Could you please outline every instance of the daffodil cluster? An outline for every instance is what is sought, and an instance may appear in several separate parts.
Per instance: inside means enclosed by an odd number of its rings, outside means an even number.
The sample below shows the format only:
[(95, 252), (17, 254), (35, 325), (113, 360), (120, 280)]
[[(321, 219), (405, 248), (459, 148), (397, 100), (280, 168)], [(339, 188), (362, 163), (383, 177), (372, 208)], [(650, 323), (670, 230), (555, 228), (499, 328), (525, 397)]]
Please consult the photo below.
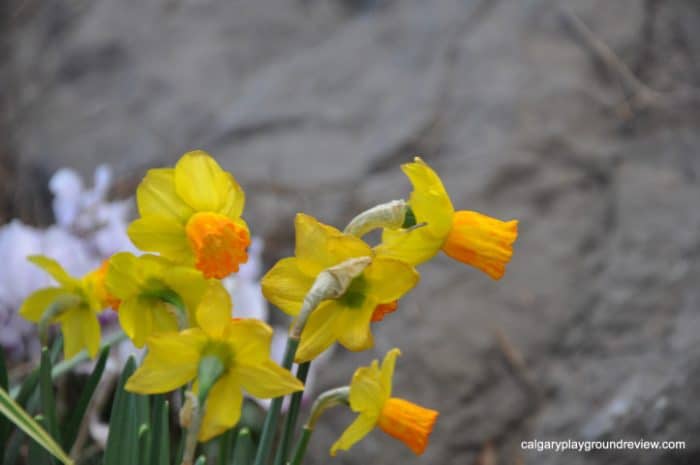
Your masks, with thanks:
[[(94, 357), (100, 344), (99, 311), (117, 311), (121, 328), (136, 346), (148, 349), (142, 363), (126, 384), (126, 390), (143, 394), (167, 393), (186, 385), (189, 395), (186, 405), (191, 414), (183, 424), (188, 430), (182, 464), (192, 463), (197, 441), (206, 441), (234, 427), (240, 420), (244, 393), (258, 398), (273, 398), (260, 439), (254, 465), (263, 465), (271, 451), (283, 396), (294, 393), (274, 463), (300, 463), (317, 418), (330, 405), (347, 404), (359, 416), (331, 448), (331, 455), (349, 448), (375, 427), (404, 442), (416, 455), (424, 452), (438, 412), (392, 396), (392, 379), (398, 348), (389, 352), (380, 367), (377, 361), (356, 371), (349, 386), (319, 396), (292, 458), (289, 450), (308, 365), (337, 342), (350, 351), (366, 351), (374, 346), (373, 325), (399, 309), (399, 301), (419, 283), (418, 267), (442, 251), (498, 280), (504, 275), (517, 235), (517, 221), (501, 221), (473, 211), (456, 211), (438, 175), (421, 158), (401, 166), (414, 188), (408, 200), (379, 205), (357, 216), (343, 231), (300, 212), (295, 218), (295, 256), (279, 260), (262, 279), (263, 295), (293, 320), (282, 367), (270, 360), (271, 328), (260, 320), (233, 318), (231, 298), (221, 281), (245, 264), (251, 235), (242, 215), (246, 196), (234, 177), (203, 151), (187, 152), (173, 167), (149, 170), (137, 189), (138, 218), (128, 227), (129, 238), (144, 254), (115, 253), (103, 266), (81, 278), (70, 277), (53, 259), (33, 256), (30, 260), (50, 274), (58, 285), (37, 291), (26, 300), (20, 314), (44, 327), (57, 322), (63, 330), (65, 359), (85, 349)], [(380, 227), (381, 243), (372, 245), (363, 240), (364, 233)], [(296, 377), (290, 371), (294, 361), (299, 364)]]

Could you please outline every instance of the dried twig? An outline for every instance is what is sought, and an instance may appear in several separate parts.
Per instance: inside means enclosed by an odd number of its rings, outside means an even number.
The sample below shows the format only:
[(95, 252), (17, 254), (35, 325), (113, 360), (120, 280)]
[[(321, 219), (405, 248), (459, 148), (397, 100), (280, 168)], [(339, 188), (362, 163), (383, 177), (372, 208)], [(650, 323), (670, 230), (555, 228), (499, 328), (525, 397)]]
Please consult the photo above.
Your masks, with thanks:
[(524, 358), (521, 353), (510, 341), (501, 328), (495, 328), (494, 333), (498, 347), (503, 354), (506, 361), (515, 374), (517, 378), (526, 388), (530, 395), (531, 395), (539, 400), (541, 391), (527, 367)]

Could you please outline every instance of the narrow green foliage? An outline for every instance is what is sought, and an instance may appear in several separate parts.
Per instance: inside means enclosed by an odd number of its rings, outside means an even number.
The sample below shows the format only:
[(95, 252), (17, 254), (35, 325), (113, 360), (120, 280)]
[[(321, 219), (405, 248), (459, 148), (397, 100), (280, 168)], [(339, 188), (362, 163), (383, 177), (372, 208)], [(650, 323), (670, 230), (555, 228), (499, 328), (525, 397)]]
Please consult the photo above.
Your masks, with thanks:
[[(278, 449), (274, 461), (274, 465), (283, 465), (287, 462), (287, 458), (291, 444), (294, 438), (294, 433), (303, 396), (303, 390), (292, 394), (290, 403), (284, 428)], [(297, 368), (297, 378), (303, 383), (305, 383), (310, 367), (310, 362), (300, 364)]]
[(72, 410), (73, 412), (63, 430), (63, 445), (66, 450), (70, 451), (77, 437), (91, 400), (104, 371), (109, 353), (109, 347), (105, 347), (100, 354), (94, 369), (87, 380), (76, 405)]
[[(35, 442), (30, 441), (28, 448), (28, 462), (32, 465), (50, 465), (53, 463), (51, 459), (51, 455), (47, 453), (47, 451)], [(46, 418), (42, 415), (38, 415), (33, 418), (39, 424), (46, 424)]]
[(237, 432), (237, 428), (233, 428), (228, 430), (220, 436), (219, 441), (218, 465), (229, 465), (231, 458), (231, 453), (233, 446), (234, 440), (236, 436)]
[(65, 464), (72, 464), (73, 462), (69, 459), (67, 455), (46, 431), (15, 401), (10, 396), (6, 390), (0, 388), (0, 414), (6, 417), (15, 425), (32, 439), (58, 459)]
[(136, 364), (132, 356), (128, 361), (119, 379), (111, 412), (107, 445), (104, 455), (103, 465), (112, 465), (135, 464), (139, 463), (140, 456), (139, 449), (139, 432), (142, 425), (147, 425), (149, 420), (148, 397), (128, 392), (124, 390), (125, 383), (135, 370)]
[[(264, 465), (272, 447), (272, 440), (277, 428), (277, 424), (280, 413), (283, 400), (283, 396), (272, 399), (263, 427), (254, 463), (256, 465)], [(283, 359), (282, 367), (289, 370), (292, 366), (299, 343), (299, 339), (290, 338), (288, 338)]]
[(234, 458), (233, 465), (250, 465), (253, 461), (255, 453), (255, 449), (250, 428), (245, 427), (240, 429), (235, 443)]
[(52, 365), (48, 349), (44, 348), (42, 351), (39, 375), (39, 386), (41, 409), (44, 419), (44, 423), (49, 434), (59, 443), (61, 442), (57, 416), (57, 412), (53, 384), (51, 376)]
[[(10, 422), (4, 416), (0, 416), (0, 451), (5, 451), (5, 445), (9, 436), (10, 430)], [(8, 375), (4, 355), (4, 351), (0, 347), (0, 388), (1, 388), (7, 391), (9, 387)], [(0, 452), (0, 463), (2, 463), (2, 455)]]
[(151, 453), (152, 438), (150, 426), (146, 424), (142, 424), (139, 429), (138, 439), (138, 445), (140, 457), (140, 465), (149, 465), (149, 460)]
[(154, 397), (154, 407), (152, 417), (152, 434), (151, 455), (147, 465), (170, 465), (170, 445), (169, 422), (169, 404), (162, 395)]
[(202, 455), (200, 455), (195, 462), (195, 464), (193, 465), (205, 465), (206, 463), (206, 457)]

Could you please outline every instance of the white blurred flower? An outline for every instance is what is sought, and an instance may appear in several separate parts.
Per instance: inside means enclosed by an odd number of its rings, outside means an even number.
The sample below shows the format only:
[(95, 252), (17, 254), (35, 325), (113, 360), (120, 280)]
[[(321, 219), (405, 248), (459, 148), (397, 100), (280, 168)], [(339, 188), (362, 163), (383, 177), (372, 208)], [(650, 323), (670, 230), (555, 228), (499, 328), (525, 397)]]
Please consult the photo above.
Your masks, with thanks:
[(0, 345), (6, 347), (14, 357), (24, 357), (28, 344), (34, 341), (34, 327), (17, 315), (17, 311), (24, 299), (34, 291), (50, 284), (51, 280), (46, 273), (27, 261), (27, 256), (41, 254), (59, 261), (70, 274), (80, 276), (99, 266), (102, 261), (118, 251), (128, 251), (137, 252), (129, 240), (126, 231), (130, 215), (131, 201), (108, 202), (106, 198), (112, 178), (110, 168), (103, 164), (95, 171), (93, 188), (86, 189), (80, 176), (73, 170), (64, 168), (57, 171), (49, 181), (49, 188), (54, 195), (53, 208), (56, 224), (46, 229), (39, 229), (25, 225), (16, 219), (0, 228), (0, 259), (4, 265), (0, 269)]

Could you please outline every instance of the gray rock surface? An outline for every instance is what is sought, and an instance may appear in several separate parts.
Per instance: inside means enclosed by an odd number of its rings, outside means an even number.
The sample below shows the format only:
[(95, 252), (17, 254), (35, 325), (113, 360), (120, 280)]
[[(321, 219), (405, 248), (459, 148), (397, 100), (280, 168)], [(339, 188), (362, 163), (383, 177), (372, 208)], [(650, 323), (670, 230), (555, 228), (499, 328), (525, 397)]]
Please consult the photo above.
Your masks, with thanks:
[[(53, 167), (71, 165), (88, 173), (98, 162), (112, 163), (124, 177), (136, 177), (147, 166), (173, 162), (183, 151), (204, 147), (235, 173), (249, 195), (246, 216), (255, 233), (267, 239), (269, 264), (292, 251), (292, 215), (301, 210), (340, 227), (361, 209), (408, 194), (409, 187), (397, 165), (420, 153), (441, 173), (456, 206), (520, 220), (520, 236), (506, 277), (498, 282), (443, 257), (423, 266), (421, 286), (401, 302), (401, 309), (376, 327), (376, 348), (368, 354), (338, 351), (322, 382), (327, 388), (346, 383), (354, 367), (401, 346), (395, 385), (396, 394), (442, 411), (426, 455), (420, 459), (378, 431), (335, 463), (544, 464), (694, 464), (700, 462), (698, 391), (700, 387), (700, 141), (698, 105), (672, 96), (700, 84), (700, 7), (692, 0), (593, 0), (560, 2), (551, 0), (414, 0), (373, 2), (180, 0), (176, 1), (27, 2), (11, 33), (13, 48), (2, 68), (10, 89), (12, 139), (20, 158)], [(562, 18), (561, 6), (570, 7), (648, 86), (662, 92), (661, 104), (630, 111), (621, 103), (624, 96), (616, 73), (596, 60)], [(550, 453), (520, 450), (522, 440), (638, 440), (687, 440), (686, 451), (622, 451)], [(352, 417), (338, 410), (316, 434), (310, 463), (328, 463), (327, 450)]]

